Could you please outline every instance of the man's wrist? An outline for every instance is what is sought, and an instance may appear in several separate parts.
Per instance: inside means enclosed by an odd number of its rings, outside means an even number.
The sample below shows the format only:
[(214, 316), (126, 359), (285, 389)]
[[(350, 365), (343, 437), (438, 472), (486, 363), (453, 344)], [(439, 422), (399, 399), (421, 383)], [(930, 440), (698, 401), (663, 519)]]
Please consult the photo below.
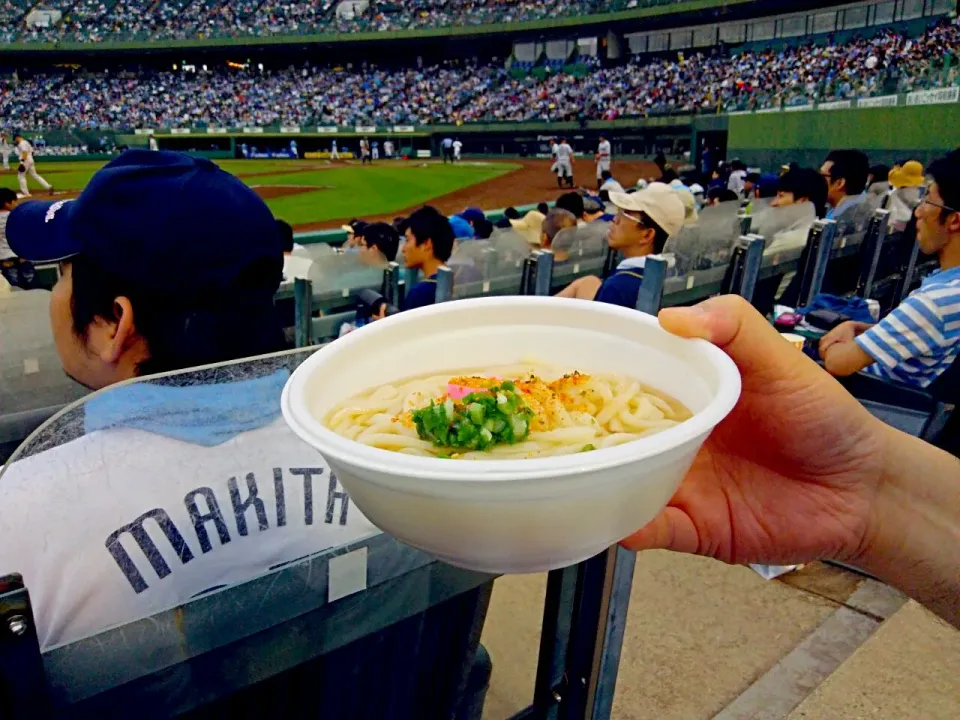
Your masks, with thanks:
[(885, 426), (885, 471), (878, 484), (863, 542), (850, 558), (856, 565), (902, 590), (954, 625), (960, 628), (960, 481), (960, 460), (922, 441)]

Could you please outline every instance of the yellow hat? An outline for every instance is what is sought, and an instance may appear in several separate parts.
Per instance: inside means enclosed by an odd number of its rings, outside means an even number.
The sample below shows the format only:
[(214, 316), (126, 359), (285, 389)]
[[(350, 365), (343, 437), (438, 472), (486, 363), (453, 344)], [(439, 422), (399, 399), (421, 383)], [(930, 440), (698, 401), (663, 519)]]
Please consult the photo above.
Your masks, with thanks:
[(924, 169), (921, 163), (917, 161), (908, 161), (901, 167), (891, 170), (888, 177), (888, 181), (893, 187), (898, 189), (902, 188), (921, 187), (924, 183)]

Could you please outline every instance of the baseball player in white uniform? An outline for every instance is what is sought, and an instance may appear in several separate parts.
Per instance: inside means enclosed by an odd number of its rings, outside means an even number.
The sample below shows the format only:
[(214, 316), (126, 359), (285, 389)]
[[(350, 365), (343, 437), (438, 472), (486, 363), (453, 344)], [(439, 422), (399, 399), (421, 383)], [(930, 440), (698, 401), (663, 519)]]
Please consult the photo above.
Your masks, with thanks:
[(565, 138), (560, 138), (558, 145), (556, 147), (556, 162), (555, 164), (557, 175), (558, 186), (562, 188), (566, 179), (567, 187), (574, 187), (573, 172), (573, 149), (567, 142)]
[(610, 171), (612, 158), (611, 153), (611, 143), (603, 136), (601, 135), (596, 157), (597, 174), (598, 190), (602, 185), (603, 181), (603, 174)]
[(3, 170), (10, 170), (9, 159), (10, 155), (14, 153), (15, 148), (10, 142), (9, 135), (5, 132), (0, 133), (0, 156), (2, 156), (2, 164)]
[(453, 143), (454, 161), (460, 161), (463, 143), (457, 138)]
[(340, 156), (338, 150), (338, 144), (336, 140), (333, 140), (331, 144), (330, 159), (335, 160), (339, 160)]
[(150, 151), (159, 151), (158, 143), (155, 137), (151, 134), (148, 141), (148, 146)]
[(371, 158), (370, 141), (366, 138), (360, 139), (361, 163), (364, 165), (369, 162), (372, 162)]
[(386, 159), (392, 159), (394, 152), (394, 146), (392, 140), (386, 140), (384, 143), (384, 153)]
[(27, 183), (27, 173), (42, 186), (46, 191), (52, 191), (52, 186), (36, 172), (32, 145), (21, 135), (17, 133), (14, 137), (19, 158), (18, 177), (22, 197), (30, 197), (30, 194)]

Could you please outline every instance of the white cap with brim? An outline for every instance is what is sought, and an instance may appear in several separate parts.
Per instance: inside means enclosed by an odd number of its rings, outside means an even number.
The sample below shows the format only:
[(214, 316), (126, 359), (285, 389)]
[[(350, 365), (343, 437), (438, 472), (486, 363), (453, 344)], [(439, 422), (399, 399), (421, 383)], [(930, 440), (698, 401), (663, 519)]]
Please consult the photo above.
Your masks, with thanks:
[(650, 184), (646, 189), (631, 193), (609, 192), (610, 201), (619, 208), (628, 212), (643, 212), (660, 227), (671, 236), (680, 231), (684, 224), (685, 214), (685, 207), (676, 190), (663, 183), (656, 182)]
[(510, 222), (513, 229), (525, 238), (530, 245), (540, 245), (542, 226), (545, 216), (537, 210), (531, 210), (522, 219), (518, 220), (511, 219)]

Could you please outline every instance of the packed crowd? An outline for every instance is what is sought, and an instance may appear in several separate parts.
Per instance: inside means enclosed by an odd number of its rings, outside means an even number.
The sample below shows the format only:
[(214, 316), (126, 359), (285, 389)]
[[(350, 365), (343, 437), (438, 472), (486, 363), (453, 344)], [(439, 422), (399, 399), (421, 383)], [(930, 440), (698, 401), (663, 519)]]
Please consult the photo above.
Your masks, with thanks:
[(732, 109), (865, 96), (956, 82), (959, 65), (954, 59), (960, 50), (960, 25), (942, 21), (915, 39), (890, 31), (870, 39), (859, 38), (842, 45), (807, 45), (776, 51), (748, 51), (732, 57), (697, 53), (669, 60), (635, 57), (622, 66), (604, 67), (587, 60), (588, 73), (579, 75), (559, 73), (540, 79), (530, 76), (518, 79), (501, 66), (448, 64), (417, 69), (386, 70), (375, 67), (347, 69), (308, 65), (272, 70), (217, 68), (207, 71), (39, 72), (0, 84), (0, 114), (26, 127), (121, 127), (286, 125), (375, 125), (617, 118), (722, 107)]
[(35, 5), (29, 1), (5, 0), (0, 6), (0, 38), (47, 42), (61, 40), (96, 42), (129, 39), (168, 39), (286, 35), (337, 32), (380, 31), (527, 21), (553, 17), (609, 11), (623, 5), (635, 6), (658, 4), (658, 0), (627, 3), (582, 0), (435, 0), (372, 2), (365, 9), (354, 12), (337, 13), (338, 0), (302, 3), (291, 0), (241, 0), (235, 3), (216, 0), (120, 0), (114, 3), (102, 0), (55, 0), (42, 6), (63, 12), (62, 21), (48, 28), (27, 28), (24, 15)]

